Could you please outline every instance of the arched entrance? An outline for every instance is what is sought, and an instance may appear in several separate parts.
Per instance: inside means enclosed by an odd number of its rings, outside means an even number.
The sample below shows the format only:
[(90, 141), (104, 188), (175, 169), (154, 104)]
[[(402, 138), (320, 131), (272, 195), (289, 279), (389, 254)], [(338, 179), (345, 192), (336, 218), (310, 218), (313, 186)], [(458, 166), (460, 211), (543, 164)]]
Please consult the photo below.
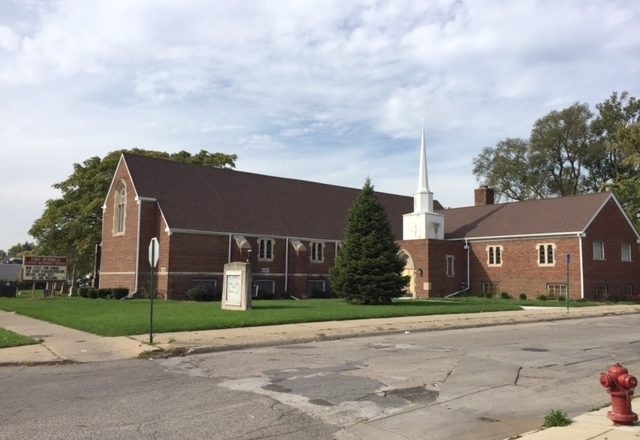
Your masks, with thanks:
[(407, 296), (414, 298), (416, 298), (416, 273), (413, 260), (410, 254), (405, 250), (401, 249), (399, 253), (400, 256), (405, 259), (405, 266), (402, 275), (410, 277), (410, 281), (406, 289), (407, 291)]

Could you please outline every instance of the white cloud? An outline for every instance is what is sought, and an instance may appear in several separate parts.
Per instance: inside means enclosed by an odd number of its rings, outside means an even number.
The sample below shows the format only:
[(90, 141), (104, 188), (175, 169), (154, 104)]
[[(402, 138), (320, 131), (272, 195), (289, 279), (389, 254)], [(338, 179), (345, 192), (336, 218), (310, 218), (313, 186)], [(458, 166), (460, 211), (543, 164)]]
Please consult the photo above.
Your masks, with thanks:
[[(470, 162), (480, 149), (505, 137), (526, 136), (534, 120), (548, 112), (579, 101), (596, 104), (615, 90), (628, 90), (637, 97), (640, 89), (640, 35), (635, 28), (640, 19), (640, 6), (627, 1), (491, 1), (331, 0), (195, 1), (143, 0), (95, 0), (8, 1), (0, 3), (0, 140), (3, 179), (18, 182), (12, 191), (22, 192), (31, 204), (16, 226), (0, 229), (0, 249), (27, 238), (25, 231), (44, 206), (51, 184), (64, 179), (72, 171), (72, 163), (122, 147), (224, 151), (238, 154), (240, 169), (360, 187), (366, 175), (371, 175), (378, 190), (411, 194), (414, 188), (414, 166), (421, 119), (426, 119), (430, 152), (431, 182), (437, 198), (452, 206), (469, 203), (474, 183)], [(29, 160), (33, 186), (21, 186), (25, 157)], [(8, 199), (6, 193), (0, 193), (0, 205)]]

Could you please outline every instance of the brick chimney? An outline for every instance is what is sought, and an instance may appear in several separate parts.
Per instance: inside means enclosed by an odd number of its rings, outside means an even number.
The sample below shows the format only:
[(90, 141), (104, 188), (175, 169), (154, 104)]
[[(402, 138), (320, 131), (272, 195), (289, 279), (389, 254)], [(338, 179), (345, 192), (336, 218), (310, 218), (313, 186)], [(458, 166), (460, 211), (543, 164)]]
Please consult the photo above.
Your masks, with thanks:
[(474, 194), (475, 206), (481, 206), (490, 205), (494, 204), (494, 190), (485, 185), (484, 185), (479, 188), (475, 189)]

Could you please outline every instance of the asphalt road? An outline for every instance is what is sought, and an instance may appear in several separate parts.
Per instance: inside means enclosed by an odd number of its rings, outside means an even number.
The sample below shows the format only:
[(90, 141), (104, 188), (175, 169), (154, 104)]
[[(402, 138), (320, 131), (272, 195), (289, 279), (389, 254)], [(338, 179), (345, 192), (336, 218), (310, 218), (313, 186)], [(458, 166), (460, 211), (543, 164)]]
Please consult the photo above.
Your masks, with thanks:
[(361, 338), (218, 353), (159, 360), (137, 360), (76, 365), (0, 368), (0, 439), (20, 440), (25, 439), (338, 439), (502, 439), (536, 428), (550, 409), (561, 409), (573, 416), (607, 404), (608, 396), (598, 383), (599, 373), (618, 361), (640, 376), (640, 315), (608, 317)]

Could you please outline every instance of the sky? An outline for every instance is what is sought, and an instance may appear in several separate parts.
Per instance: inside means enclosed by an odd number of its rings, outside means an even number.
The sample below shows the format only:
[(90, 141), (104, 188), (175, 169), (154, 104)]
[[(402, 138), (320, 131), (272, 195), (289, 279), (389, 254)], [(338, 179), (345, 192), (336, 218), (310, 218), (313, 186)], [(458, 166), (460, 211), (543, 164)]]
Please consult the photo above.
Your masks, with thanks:
[(0, 0), (0, 250), (31, 239), (27, 231), (44, 210), (46, 200), (61, 196), (52, 186), (73, 173), (73, 164), (117, 149), (137, 147), (171, 152), (204, 150), (237, 154), (237, 170), (360, 188), (368, 175), (378, 191), (411, 196), (416, 189), (420, 134), (423, 120), (426, 132), (430, 190), (445, 207), (473, 205), (473, 189), (479, 185), (472, 173), (472, 160), (484, 149), (508, 137), (527, 137), (536, 119), (581, 101), (594, 106), (619, 90), (640, 97), (640, 2), (628, 0), (499, 1), (401, 0), (214, 0)]

